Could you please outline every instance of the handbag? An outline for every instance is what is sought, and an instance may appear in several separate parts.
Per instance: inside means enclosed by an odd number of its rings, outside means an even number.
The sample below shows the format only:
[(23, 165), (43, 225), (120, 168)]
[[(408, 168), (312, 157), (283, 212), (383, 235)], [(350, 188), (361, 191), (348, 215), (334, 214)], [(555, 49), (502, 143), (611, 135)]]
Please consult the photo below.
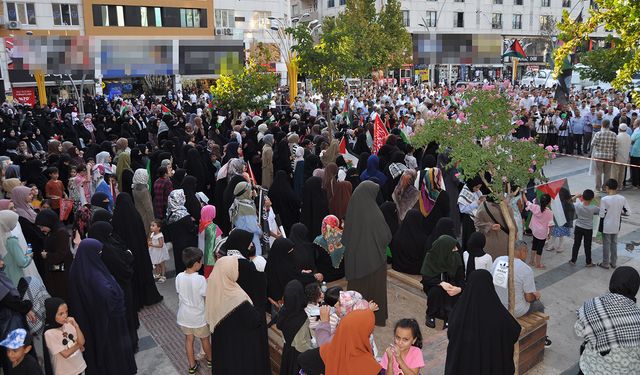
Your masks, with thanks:
[(71, 199), (67, 199), (63, 198), (60, 202), (60, 220), (63, 221), (67, 220), (73, 208), (74, 201)]

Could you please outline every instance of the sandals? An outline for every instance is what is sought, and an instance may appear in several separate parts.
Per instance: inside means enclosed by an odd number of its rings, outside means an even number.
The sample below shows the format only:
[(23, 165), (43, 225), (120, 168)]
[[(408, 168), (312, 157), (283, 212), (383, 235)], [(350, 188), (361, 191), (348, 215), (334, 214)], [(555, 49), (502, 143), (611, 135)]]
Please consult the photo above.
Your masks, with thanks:
[(194, 366), (189, 368), (188, 370), (188, 374), (191, 375), (197, 374), (196, 373), (199, 367), (199, 362), (196, 361), (195, 365)]
[(609, 265), (602, 263), (598, 263), (597, 266), (604, 269), (608, 269), (610, 268)]

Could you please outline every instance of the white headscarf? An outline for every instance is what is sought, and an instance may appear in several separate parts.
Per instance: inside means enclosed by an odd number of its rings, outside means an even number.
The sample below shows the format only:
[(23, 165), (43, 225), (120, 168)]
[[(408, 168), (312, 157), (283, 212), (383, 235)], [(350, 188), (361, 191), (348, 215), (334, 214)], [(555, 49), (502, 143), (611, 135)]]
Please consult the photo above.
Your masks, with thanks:
[(167, 210), (166, 215), (168, 224), (173, 223), (189, 215), (189, 214), (185, 206), (186, 199), (185, 197), (184, 190), (180, 189), (172, 191), (169, 195), (167, 203)]

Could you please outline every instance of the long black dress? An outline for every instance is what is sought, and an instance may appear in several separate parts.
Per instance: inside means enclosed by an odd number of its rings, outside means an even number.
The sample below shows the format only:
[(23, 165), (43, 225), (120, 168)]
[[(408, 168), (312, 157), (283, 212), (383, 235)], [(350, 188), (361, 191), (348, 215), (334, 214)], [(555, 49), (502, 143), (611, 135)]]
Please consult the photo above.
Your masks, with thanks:
[(285, 231), (288, 235), (293, 224), (297, 223), (300, 218), (300, 201), (292, 188), (287, 175), (285, 171), (278, 171), (275, 175), (274, 179), (268, 193), (268, 195), (272, 203), (275, 214), (279, 216)]
[(293, 249), (295, 245), (290, 239), (284, 238), (278, 238), (273, 243), (265, 269), (267, 281), (267, 291), (268, 297), (275, 301), (280, 301), (283, 297), (285, 287), (290, 280), (298, 280), (304, 285), (313, 282), (314, 278), (313, 274), (307, 273), (303, 274), (297, 269)]
[(412, 209), (407, 212), (404, 220), (401, 224), (399, 229), (394, 235), (390, 246), (392, 254), (392, 268), (397, 271), (414, 275), (419, 275), (421, 266), (423, 262), (425, 253), (424, 247), (427, 236), (421, 228), (423, 217), (420, 211), (416, 209)]
[(113, 230), (125, 244), (127, 249), (131, 251), (134, 257), (134, 276), (133, 280), (134, 300), (135, 306), (139, 310), (144, 306), (149, 306), (160, 302), (163, 298), (158, 291), (153, 277), (152, 266), (146, 239), (146, 233), (142, 219), (136, 208), (130, 195), (126, 193), (120, 193), (117, 198), (112, 221)]
[(271, 373), (264, 364), (265, 353), (261, 346), (254, 344), (261, 341), (265, 329), (263, 321), (256, 310), (248, 300), (239, 305), (216, 326), (211, 339), (213, 351), (212, 362), (212, 375), (235, 375), (244, 374), (267, 375)]
[(43, 250), (47, 252), (47, 256), (44, 260), (45, 268), (45, 273), (43, 278), (45, 286), (52, 297), (57, 297), (65, 300), (69, 300), (69, 270), (73, 261), (73, 255), (70, 250), (70, 237), (69, 233), (59, 219), (59, 215), (52, 210), (47, 209), (40, 212), (36, 218), (36, 225), (41, 226), (48, 227), (50, 230), (45, 239)]
[(185, 270), (185, 266), (182, 260), (182, 251), (188, 247), (198, 247), (197, 227), (191, 217), (188, 215), (178, 220), (167, 225), (163, 229), (163, 233), (165, 242), (171, 242), (173, 247), (173, 251), (175, 266), (175, 272), (177, 274)]
[(303, 285), (298, 280), (291, 280), (285, 288), (284, 297), (284, 305), (279, 313), (277, 327), (282, 331), (284, 338), (280, 370), (280, 375), (298, 375), (300, 370), (297, 359), (300, 354), (292, 344), (297, 333), (303, 326), (307, 320), (307, 316), (305, 309), (307, 303)]
[(231, 178), (227, 177), (228, 182), (224, 188), (222, 203), (221, 207), (217, 207), (217, 213), (216, 218), (219, 220), (218, 223), (221, 229), (224, 234), (228, 234), (231, 229), (231, 223), (229, 215), (229, 209), (233, 203), (235, 198), (233, 192), (237, 184), (241, 182), (246, 181), (242, 175), (233, 175)]
[(308, 228), (308, 240), (313, 241), (321, 232), (322, 220), (329, 214), (329, 205), (326, 193), (322, 188), (322, 179), (319, 177), (311, 177), (304, 183), (303, 194), (303, 198), (300, 221)]

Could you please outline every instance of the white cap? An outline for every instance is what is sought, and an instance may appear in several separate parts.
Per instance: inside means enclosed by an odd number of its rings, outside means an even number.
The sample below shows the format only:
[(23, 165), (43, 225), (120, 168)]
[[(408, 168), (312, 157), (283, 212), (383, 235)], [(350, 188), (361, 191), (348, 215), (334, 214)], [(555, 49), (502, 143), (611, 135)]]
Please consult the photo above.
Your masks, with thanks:
[(626, 132), (628, 128), (626, 124), (625, 125), (624, 123), (619, 126), (619, 131)]

